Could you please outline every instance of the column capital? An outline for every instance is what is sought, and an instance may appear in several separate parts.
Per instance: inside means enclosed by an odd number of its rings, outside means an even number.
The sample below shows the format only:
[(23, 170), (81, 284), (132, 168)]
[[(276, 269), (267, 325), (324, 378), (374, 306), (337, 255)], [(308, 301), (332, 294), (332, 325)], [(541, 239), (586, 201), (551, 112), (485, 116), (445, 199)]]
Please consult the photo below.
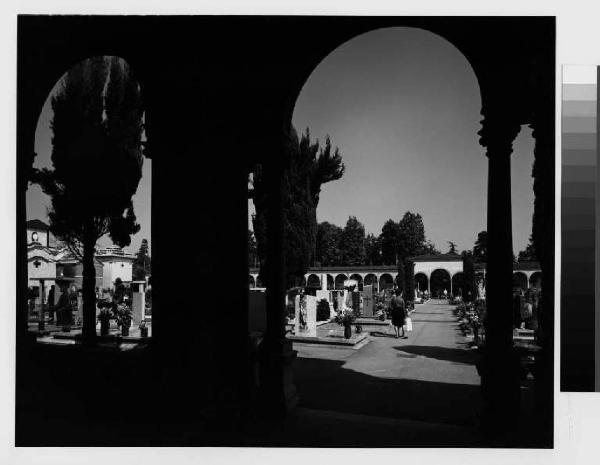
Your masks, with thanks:
[(482, 128), (477, 132), (480, 137), (479, 143), (487, 149), (486, 156), (497, 155), (502, 155), (509, 156), (512, 152), (512, 145), (514, 140), (520, 132), (521, 126), (518, 121), (502, 113), (498, 115), (484, 115), (484, 119), (481, 122)]

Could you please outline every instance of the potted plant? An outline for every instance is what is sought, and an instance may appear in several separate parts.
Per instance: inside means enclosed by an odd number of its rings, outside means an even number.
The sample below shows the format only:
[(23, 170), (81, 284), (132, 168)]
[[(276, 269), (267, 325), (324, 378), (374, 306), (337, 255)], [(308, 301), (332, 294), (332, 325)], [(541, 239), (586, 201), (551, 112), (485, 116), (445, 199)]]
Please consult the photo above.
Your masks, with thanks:
[(339, 324), (344, 327), (344, 337), (348, 340), (351, 336), (351, 326), (356, 319), (354, 312), (350, 310), (343, 310), (338, 312), (335, 318), (335, 322)]
[(100, 336), (107, 336), (109, 333), (111, 313), (108, 308), (102, 308), (99, 313), (97, 319), (100, 323)]
[(144, 338), (148, 337), (148, 328), (146, 325), (145, 319), (144, 321), (143, 319), (139, 326), (140, 332), (140, 337)]
[(115, 312), (116, 316), (117, 324), (121, 329), (121, 336), (129, 336), (129, 329), (131, 325), (132, 318), (132, 314), (131, 310), (127, 305), (123, 304), (118, 304)]

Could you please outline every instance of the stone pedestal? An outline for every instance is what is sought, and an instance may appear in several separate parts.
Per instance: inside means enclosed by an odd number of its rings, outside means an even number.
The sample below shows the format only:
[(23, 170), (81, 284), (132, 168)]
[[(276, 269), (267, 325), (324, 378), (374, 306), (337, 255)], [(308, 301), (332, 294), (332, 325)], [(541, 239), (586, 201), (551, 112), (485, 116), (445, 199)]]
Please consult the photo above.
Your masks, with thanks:
[(296, 304), (296, 310), (295, 333), (296, 336), (301, 336), (316, 337), (316, 316), (317, 298), (313, 296), (307, 295), (304, 298), (304, 302), (298, 297)]
[(132, 295), (132, 321), (133, 327), (138, 327), (145, 317), (145, 293), (141, 292), (134, 292)]

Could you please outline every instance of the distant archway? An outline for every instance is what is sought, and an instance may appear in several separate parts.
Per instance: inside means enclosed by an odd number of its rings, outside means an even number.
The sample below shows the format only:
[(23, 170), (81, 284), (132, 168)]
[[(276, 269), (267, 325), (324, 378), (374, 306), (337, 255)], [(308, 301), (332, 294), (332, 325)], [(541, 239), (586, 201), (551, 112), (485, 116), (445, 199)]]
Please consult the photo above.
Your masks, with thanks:
[(530, 276), (529, 280), (530, 286), (533, 288), (541, 289), (542, 285), (542, 272), (535, 272)]
[(376, 275), (372, 273), (365, 275), (364, 282), (364, 286), (369, 285), (373, 286), (374, 291), (377, 292), (379, 291), (378, 282), (378, 280)]
[(521, 272), (514, 272), (513, 275), (513, 289), (517, 290), (519, 289), (525, 291), (528, 287), (528, 279), (525, 273)]
[(349, 278), (344, 274), (338, 274), (337, 276), (336, 274), (334, 285), (335, 283), (335, 289), (338, 290), (343, 290), (344, 288), (344, 281)]
[(452, 295), (457, 296), (462, 296), (464, 291), (464, 276), (462, 272), (456, 272), (452, 277)]
[(315, 274), (310, 274), (308, 277), (306, 287), (317, 289), (321, 289), (321, 282), (319, 276)]
[(394, 285), (394, 280), (390, 274), (388, 273), (384, 273), (380, 276), (379, 283), (379, 290), (382, 290), (393, 289)]
[(447, 292), (449, 296), (451, 289), (451, 279), (450, 275), (448, 271), (444, 269), (437, 269), (432, 272), (431, 276), (431, 280), (430, 284), (432, 296), (440, 298), (444, 296), (444, 291), (448, 291)]
[(361, 291), (363, 290), (363, 279), (361, 275), (355, 273), (350, 276), (350, 279), (356, 280), (358, 283), (358, 290)]
[(428, 280), (429, 282), (427, 275), (424, 273), (416, 273), (415, 276), (415, 290), (422, 292), (426, 290), (428, 290)]

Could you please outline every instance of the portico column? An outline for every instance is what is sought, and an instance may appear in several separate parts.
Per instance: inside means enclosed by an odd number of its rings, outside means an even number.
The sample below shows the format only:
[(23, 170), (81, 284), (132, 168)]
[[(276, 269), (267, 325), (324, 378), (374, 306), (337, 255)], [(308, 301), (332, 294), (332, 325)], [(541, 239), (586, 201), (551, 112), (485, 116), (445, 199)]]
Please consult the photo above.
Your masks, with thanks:
[(514, 423), (519, 410), (520, 396), (518, 362), (513, 351), (512, 330), (513, 326), (512, 315), (512, 296), (513, 248), (512, 239), (511, 182), (510, 159), (512, 151), (512, 144), (520, 129), (518, 122), (511, 120), (511, 115), (508, 111), (495, 114), (486, 113), (482, 124), (480, 144), (487, 148), (486, 155), (488, 159), (488, 194), (487, 227), (488, 249), (487, 272), (489, 276), (486, 292), (487, 301), (486, 342), (486, 350), (483, 364), (480, 371), (484, 404), (483, 420), (485, 428), (498, 432), (507, 432)]
[(451, 297), (453, 295), (453, 291), (452, 282), (453, 275), (450, 275), (450, 293)]
[(280, 144), (274, 144), (275, 154), (266, 166), (266, 172), (269, 190), (267, 228), (268, 233), (266, 297), (267, 311), (267, 329), (262, 346), (262, 354), (260, 368), (261, 375), (262, 397), (267, 415), (274, 417), (283, 417), (297, 402), (297, 396), (291, 373), (291, 364), (295, 355), (290, 341), (285, 338), (285, 309), (286, 275), (284, 254), (280, 251), (285, 250), (284, 231), (284, 209), (285, 185), (283, 181), (284, 159), (284, 145), (282, 139)]
[(431, 288), (430, 284), (431, 278), (431, 274), (427, 274), (427, 286), (428, 294), (431, 295)]

